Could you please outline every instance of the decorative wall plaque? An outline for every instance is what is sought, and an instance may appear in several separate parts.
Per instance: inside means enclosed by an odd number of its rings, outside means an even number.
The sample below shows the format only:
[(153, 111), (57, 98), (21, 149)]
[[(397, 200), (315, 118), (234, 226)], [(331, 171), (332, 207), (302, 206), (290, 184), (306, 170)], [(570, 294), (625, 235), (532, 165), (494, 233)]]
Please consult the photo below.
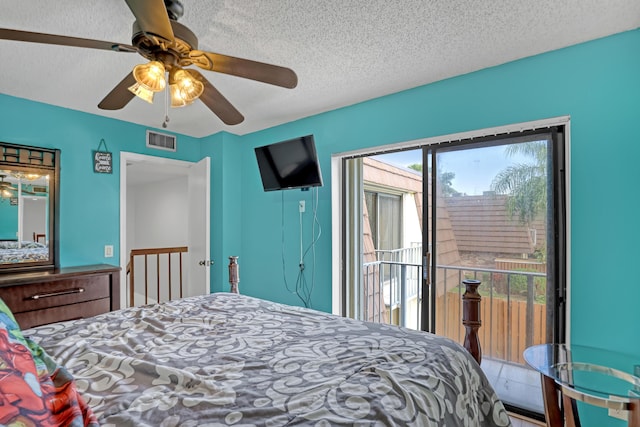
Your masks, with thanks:
[[(94, 173), (105, 173), (112, 174), (112, 153), (107, 151), (108, 149), (105, 140), (101, 139), (100, 143), (97, 150), (93, 150), (93, 155)], [(102, 146), (104, 146), (104, 151), (100, 151)]]

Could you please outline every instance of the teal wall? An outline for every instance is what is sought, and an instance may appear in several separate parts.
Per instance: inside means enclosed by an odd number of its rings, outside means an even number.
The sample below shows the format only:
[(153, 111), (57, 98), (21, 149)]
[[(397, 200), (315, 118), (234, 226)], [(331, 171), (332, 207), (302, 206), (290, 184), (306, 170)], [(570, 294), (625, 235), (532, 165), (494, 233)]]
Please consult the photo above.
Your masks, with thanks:
[[(320, 190), (320, 219), (323, 229), (317, 257), (319, 269), (313, 300), (316, 308), (330, 310), (331, 237), (330, 154), (385, 144), (566, 115), (571, 116), (570, 226), (571, 238), (572, 342), (619, 350), (640, 355), (640, 340), (633, 339), (626, 333), (616, 334), (611, 331), (626, 330), (635, 319), (636, 306), (640, 299), (640, 288), (629, 272), (640, 254), (635, 227), (638, 208), (637, 185), (640, 180), (640, 144), (637, 127), (640, 122), (640, 31), (636, 30), (487, 69), (304, 119), (242, 137), (243, 180), (241, 209), (243, 286), (246, 292), (294, 303), (294, 299), (283, 288), (280, 249), (281, 194), (262, 193), (253, 147), (308, 133), (314, 133), (326, 185)], [(286, 228), (293, 229), (297, 226), (297, 199), (308, 196), (298, 191), (285, 191)], [(294, 273), (297, 247), (295, 239), (288, 239), (287, 258)]]
[[(242, 148), (242, 144), (239, 137), (225, 132), (222, 132), (203, 139), (202, 148), (202, 155), (211, 158), (211, 239), (211, 257), (215, 262), (211, 269), (211, 292), (229, 291), (228, 276), (228, 256), (241, 256), (241, 241), (239, 237), (242, 233), (241, 218), (239, 214), (241, 210), (240, 200), (243, 167), (240, 156)], [(242, 258), (238, 261), (242, 265)]]
[[(636, 30), (458, 77), (300, 120), (242, 137), (243, 176), (241, 212), (242, 222), (241, 285), (246, 293), (292, 303), (297, 300), (284, 289), (280, 249), (281, 194), (262, 193), (252, 147), (310, 133), (315, 135), (325, 182), (320, 192), (320, 219), (324, 234), (318, 246), (316, 286), (313, 295), (314, 308), (330, 310), (331, 237), (330, 154), (373, 146), (566, 115), (571, 116), (570, 177), (570, 224), (571, 338), (573, 343), (611, 349), (640, 356), (640, 341), (635, 334), (640, 288), (633, 272), (640, 255), (637, 226), (640, 201), (638, 195), (640, 147), (640, 31)], [(295, 275), (297, 255), (297, 201), (305, 194), (291, 190), (284, 193), (287, 230), (293, 235), (287, 238), (287, 275)], [(601, 409), (584, 408), (585, 426), (620, 425)]]
[[(200, 140), (180, 135), (177, 153), (151, 150), (146, 147), (146, 127), (111, 119), (16, 98), (0, 94), (0, 141), (51, 148), (61, 149), (60, 230), (60, 266), (85, 265), (97, 263), (119, 263), (119, 203), (120, 151), (125, 151), (192, 161), (200, 160)], [(113, 153), (113, 174), (97, 174), (93, 172), (92, 150), (96, 150), (101, 139), (105, 140), (109, 151)], [(107, 243), (114, 245), (114, 258), (104, 258), (104, 247)]]
[(0, 199), (0, 240), (13, 240), (17, 239), (18, 221), (18, 204), (11, 206), (9, 198)]
[[(640, 293), (633, 269), (640, 256), (637, 227), (640, 144), (637, 128), (640, 118), (640, 30), (635, 30), (405, 91), (243, 136), (221, 133), (198, 140), (180, 136), (179, 153), (152, 153), (192, 161), (208, 155), (212, 160), (211, 224), (212, 280), (212, 291), (228, 290), (227, 256), (240, 256), (240, 288), (243, 293), (297, 305), (301, 302), (283, 286), (282, 208), (284, 200), (284, 272), (290, 285), (295, 284), (299, 259), (298, 200), (306, 200), (305, 233), (311, 228), (311, 192), (292, 191), (264, 193), (262, 189), (253, 147), (314, 133), (325, 184), (319, 191), (318, 216), (323, 233), (316, 247), (315, 285), (312, 296), (313, 308), (331, 311), (331, 194), (330, 157), (335, 153), (380, 145), (566, 115), (571, 116), (570, 224), (571, 338), (574, 343), (612, 349), (640, 356), (640, 342), (633, 333)], [(102, 137), (115, 154), (122, 150), (149, 154), (144, 147), (144, 127), (0, 95), (0, 140), (62, 149), (61, 265), (114, 261), (102, 258), (103, 244), (112, 243), (118, 249), (119, 223), (119, 164), (115, 163), (113, 176), (92, 174), (89, 156)], [(612, 425), (602, 410), (590, 410), (588, 425)], [(311, 282), (311, 258), (305, 259), (307, 281)]]

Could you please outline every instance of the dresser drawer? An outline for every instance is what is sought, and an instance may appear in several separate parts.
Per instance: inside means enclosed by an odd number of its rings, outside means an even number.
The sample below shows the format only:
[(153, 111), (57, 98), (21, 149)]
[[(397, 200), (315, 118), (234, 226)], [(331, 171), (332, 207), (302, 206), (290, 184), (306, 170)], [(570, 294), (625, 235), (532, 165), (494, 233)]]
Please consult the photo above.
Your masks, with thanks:
[(16, 313), (14, 315), (21, 329), (25, 329), (50, 323), (73, 320), (90, 317), (110, 311), (110, 298), (101, 299), (74, 304), (60, 306), (33, 311)]
[[(4, 288), (1, 296), (14, 314), (74, 304), (106, 298), (109, 302), (110, 294), (110, 280), (108, 275), (96, 275), (65, 279), (13, 286), (8, 289)], [(110, 311), (108, 306), (105, 311)]]
[(120, 297), (120, 267), (103, 264), (50, 269), (39, 271), (13, 272), (0, 275), (0, 296), (11, 310), (22, 328), (27, 328), (52, 323), (89, 317), (119, 309)]

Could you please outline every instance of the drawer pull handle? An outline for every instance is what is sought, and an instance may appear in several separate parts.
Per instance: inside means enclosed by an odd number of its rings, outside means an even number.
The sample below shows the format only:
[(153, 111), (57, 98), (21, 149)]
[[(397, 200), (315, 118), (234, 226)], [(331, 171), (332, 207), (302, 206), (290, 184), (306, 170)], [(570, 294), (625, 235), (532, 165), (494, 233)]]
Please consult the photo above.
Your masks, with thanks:
[(82, 293), (86, 290), (83, 288), (76, 288), (72, 289), (66, 290), (61, 291), (41, 294), (37, 294), (33, 295), (28, 299), (34, 300), (38, 300), (40, 299), (52, 297), (66, 295), (71, 294)]

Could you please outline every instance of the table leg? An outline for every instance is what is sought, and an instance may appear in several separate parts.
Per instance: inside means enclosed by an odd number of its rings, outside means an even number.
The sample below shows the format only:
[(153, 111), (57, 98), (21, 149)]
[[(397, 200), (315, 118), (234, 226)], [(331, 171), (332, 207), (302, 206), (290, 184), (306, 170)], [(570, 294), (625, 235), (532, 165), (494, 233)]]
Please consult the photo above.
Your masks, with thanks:
[(563, 400), (564, 412), (566, 419), (566, 427), (581, 427), (580, 421), (578, 415), (577, 404), (575, 400), (564, 394), (562, 396)]
[(553, 379), (542, 374), (541, 375), (542, 388), (546, 422), (548, 427), (563, 427), (564, 425), (563, 415), (559, 405), (559, 401), (560, 391), (558, 386)]
[(640, 400), (635, 400), (629, 403), (629, 418), (628, 427), (640, 427)]

